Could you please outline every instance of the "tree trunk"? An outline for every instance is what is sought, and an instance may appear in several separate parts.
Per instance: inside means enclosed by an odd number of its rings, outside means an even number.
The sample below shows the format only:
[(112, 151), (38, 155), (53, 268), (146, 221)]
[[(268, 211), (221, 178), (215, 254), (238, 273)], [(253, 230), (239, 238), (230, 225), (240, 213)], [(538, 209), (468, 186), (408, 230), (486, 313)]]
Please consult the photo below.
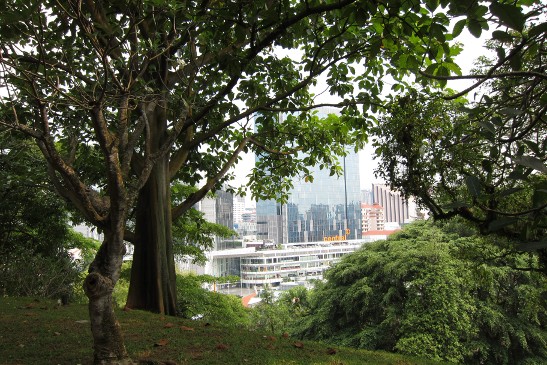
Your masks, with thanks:
[(89, 299), (89, 311), (94, 347), (94, 365), (102, 364), (121, 365), (133, 363), (129, 357), (125, 348), (120, 326), (115, 316), (112, 295), (114, 287), (119, 277), (124, 253), (123, 230), (119, 230), (122, 232), (107, 233), (94, 261), (90, 266), (89, 273), (84, 282), (84, 290)]
[(170, 197), (168, 167), (167, 157), (157, 162), (151, 173), (149, 180), (139, 194), (137, 206), (135, 231), (137, 240), (134, 250), (130, 284), (127, 302), (127, 307), (134, 309), (140, 309), (170, 315), (176, 315), (176, 280), (172, 242), (171, 204)]

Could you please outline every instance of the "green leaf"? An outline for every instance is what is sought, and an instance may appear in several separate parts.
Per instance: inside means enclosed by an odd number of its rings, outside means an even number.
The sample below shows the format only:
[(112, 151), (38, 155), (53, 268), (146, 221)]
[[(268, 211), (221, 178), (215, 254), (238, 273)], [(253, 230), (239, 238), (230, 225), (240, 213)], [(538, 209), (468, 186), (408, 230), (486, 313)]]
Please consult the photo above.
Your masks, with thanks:
[(504, 47), (496, 47), (496, 53), (498, 57), (499, 60), (501, 60), (505, 59), (506, 55), (506, 52)]
[(540, 171), (544, 173), (547, 173), (547, 167), (543, 162), (543, 161), (535, 157), (529, 156), (517, 156), (513, 158), (513, 161), (520, 165), (534, 169)]
[[(443, 65), (441, 65), (437, 70), (436, 76), (446, 77), (449, 76), (449, 72), (448, 68)], [(440, 80), (438, 81), (441, 86), (441, 87), (445, 87), (447, 83), (447, 80)]]
[(508, 42), (512, 41), (513, 37), (508, 33), (504, 31), (497, 30), (493, 32), (492, 33), (492, 38), (496, 40), (504, 42)]
[(540, 155), (540, 149), (538, 145), (538, 144), (532, 141), (526, 140), (521, 141), (528, 146), (529, 149), (533, 151), (536, 155)]
[(481, 194), (482, 190), (482, 183), (476, 176), (468, 175), (466, 176), (465, 177), (465, 181), (468, 191), (472, 197), (477, 197)]
[(506, 107), (508, 108), (502, 108), (500, 111), (500, 113), (508, 116), (518, 116), (524, 114), (524, 111), (518, 109), (512, 108)]
[(519, 31), (519, 32), (523, 30), (525, 21), (525, 17), (522, 12), (521, 8), (511, 4), (505, 4), (494, 2), (490, 6), (491, 13), (499, 19), (501, 23), (507, 26), (512, 29)]
[(505, 197), (521, 191), (525, 189), (522, 188), (511, 188), (503, 191), (499, 194), (501, 198), (502, 197)]
[(426, 3), (426, 7), (429, 11), (434, 12), (432, 11), (436, 10), (439, 5), (439, 0), (426, 0), (425, 3)]
[(501, 118), (496, 116), (491, 119), (491, 121), (494, 125), (499, 126), (497, 127), (503, 126), (503, 122)]
[(445, 36), (446, 30), (444, 27), (436, 23), (435, 23), (431, 25), (430, 30), (430, 34), (434, 37), (440, 42), (445, 42), (446, 38)]
[(460, 35), (463, 30), (465, 26), (467, 21), (466, 19), (462, 19), (455, 23), (452, 33), (452, 34), (454, 38)]
[(528, 33), (528, 36), (531, 38), (536, 36), (540, 36), (545, 33), (547, 32), (547, 22), (545, 22), (531, 28), (530, 29)]
[(484, 130), (488, 132), (489, 132), (489, 134), (495, 135), (496, 131), (495, 125), (488, 121), (481, 121), (477, 123), (481, 126), (481, 128)]
[(482, 32), (482, 28), (481, 24), (478, 20), (474, 19), (469, 19), (467, 23), (467, 27), (470, 33), (476, 38), (480, 38)]

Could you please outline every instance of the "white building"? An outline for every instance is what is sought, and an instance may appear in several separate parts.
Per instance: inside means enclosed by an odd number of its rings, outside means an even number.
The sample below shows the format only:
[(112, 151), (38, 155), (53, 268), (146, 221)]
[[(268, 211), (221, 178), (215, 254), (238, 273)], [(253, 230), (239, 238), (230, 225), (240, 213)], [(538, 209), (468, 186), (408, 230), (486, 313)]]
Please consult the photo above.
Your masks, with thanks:
[(259, 288), (267, 284), (276, 287), (284, 283), (297, 283), (306, 284), (310, 280), (315, 279), (322, 280), (324, 271), (340, 260), (344, 255), (355, 251), (363, 245), (364, 240), (350, 240), (348, 241), (327, 241), (302, 243), (284, 244), (279, 248), (261, 249), (256, 246), (265, 247), (270, 247), (261, 245), (251, 245), (237, 249), (213, 251), (208, 254), (209, 260), (204, 271), (213, 275), (230, 270), (230, 265), (239, 262), (239, 274), (242, 286), (249, 288)]

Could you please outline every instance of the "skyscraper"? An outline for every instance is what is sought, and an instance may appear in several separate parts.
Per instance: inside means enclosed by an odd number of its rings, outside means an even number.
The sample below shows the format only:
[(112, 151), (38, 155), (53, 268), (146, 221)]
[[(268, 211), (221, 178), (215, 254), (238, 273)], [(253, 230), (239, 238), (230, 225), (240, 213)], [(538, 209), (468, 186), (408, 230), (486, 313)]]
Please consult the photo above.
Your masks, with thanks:
[(348, 148), (348, 155), (340, 161), (344, 171), (342, 176), (330, 176), (329, 170), (321, 170), (316, 166), (310, 168), (314, 177), (313, 182), (303, 180), (295, 181), (287, 203), (283, 205), (272, 200), (258, 201), (256, 206), (257, 218), (257, 239), (262, 240), (273, 240), (276, 244), (306, 242), (344, 240), (361, 238), (360, 182), (359, 169), (359, 157), (352, 148)]
[[(233, 194), (221, 190), (215, 192), (215, 197), (207, 197), (201, 200), (197, 205), (197, 209), (204, 213), (204, 217), (207, 221), (225, 226), (229, 228), (233, 229), (234, 225), (233, 208)], [(227, 240), (219, 237), (215, 237), (215, 250), (224, 249)]]
[(384, 208), (384, 212), (385, 222), (396, 222), (402, 225), (410, 220), (415, 219), (416, 214), (414, 203), (411, 208), (408, 200), (407, 202), (401, 194), (390, 189), (389, 185), (383, 184), (372, 184), (374, 202)]

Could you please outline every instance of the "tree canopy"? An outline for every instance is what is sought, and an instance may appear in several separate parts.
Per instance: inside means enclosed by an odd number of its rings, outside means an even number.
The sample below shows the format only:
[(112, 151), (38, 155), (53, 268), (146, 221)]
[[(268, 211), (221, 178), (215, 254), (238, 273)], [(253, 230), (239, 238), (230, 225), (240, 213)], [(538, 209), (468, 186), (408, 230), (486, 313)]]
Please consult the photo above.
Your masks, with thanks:
[[(496, 56), (479, 58), (472, 76), (479, 80), (469, 89), (459, 93), (429, 93), (424, 90), (415, 90), (394, 99), (386, 108), (372, 132), (376, 137), (374, 144), (383, 166), (376, 171), (406, 196), (413, 196), (437, 218), (445, 218), (458, 215), (476, 224), (484, 234), (496, 232), (519, 238), (521, 250), (547, 249), (547, 187), (546, 172), (547, 128), (545, 117), (547, 106), (547, 75), (545, 70), (546, 22), (535, 23), (532, 16), (520, 32), (495, 30), (487, 46)], [(476, 92), (469, 102), (463, 95), (472, 89)], [(443, 82), (454, 77), (444, 77)]]
[(545, 322), (545, 302), (542, 297), (547, 287), (547, 282), (543, 274), (528, 269), (538, 267), (537, 255), (526, 253), (517, 254), (512, 250), (511, 243), (505, 238), (480, 236), (461, 223), (451, 221), (442, 226), (425, 222), (415, 222), (387, 239), (368, 244), (358, 251), (344, 256), (341, 262), (326, 272), (326, 283), (319, 283), (307, 296), (309, 309), (301, 319), (297, 333), (305, 338), (320, 340), (339, 345), (399, 352), (457, 363), (476, 364), (514, 364), (541, 363), (547, 360)]

